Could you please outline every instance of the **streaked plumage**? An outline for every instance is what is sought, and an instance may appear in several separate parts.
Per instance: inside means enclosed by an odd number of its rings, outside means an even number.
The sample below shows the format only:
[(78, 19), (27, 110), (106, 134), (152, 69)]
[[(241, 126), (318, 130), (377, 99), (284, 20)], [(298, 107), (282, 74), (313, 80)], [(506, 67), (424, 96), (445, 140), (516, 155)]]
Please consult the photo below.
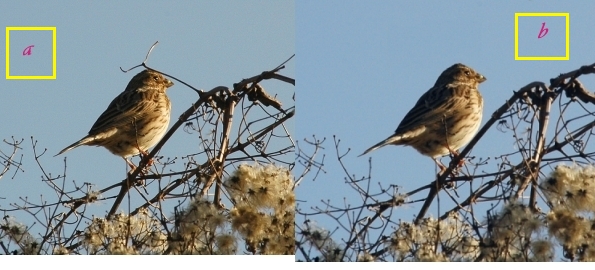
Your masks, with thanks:
[(393, 135), (366, 150), (363, 155), (386, 145), (407, 145), (411, 146), (421, 153), (434, 159), (439, 166), (444, 167), (436, 158), (452, 153), (456, 154), (458, 149), (467, 144), (477, 132), (481, 123), (483, 107), (483, 99), (478, 90), (478, 85), (487, 79), (472, 69), (462, 64), (455, 64), (441, 73), (434, 86), (421, 96), (413, 108), (406, 114)]
[(127, 158), (146, 151), (157, 143), (165, 134), (169, 124), (170, 118), (171, 103), (166, 94), (167, 89), (174, 84), (156, 71), (144, 70), (133, 77), (123, 92), (118, 95), (109, 105), (107, 109), (101, 114), (85, 137), (63, 149), (56, 156), (82, 145), (97, 146), (103, 146), (112, 153), (122, 157), (130, 164)]

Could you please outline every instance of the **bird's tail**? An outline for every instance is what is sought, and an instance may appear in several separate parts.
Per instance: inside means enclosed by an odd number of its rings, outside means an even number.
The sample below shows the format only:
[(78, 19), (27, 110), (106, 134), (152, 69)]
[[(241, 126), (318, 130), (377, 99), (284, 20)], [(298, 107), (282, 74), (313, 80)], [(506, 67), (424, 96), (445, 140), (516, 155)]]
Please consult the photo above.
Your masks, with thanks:
[(57, 154), (53, 157), (55, 157), (68, 151), (79, 146), (84, 145), (89, 142), (93, 140), (93, 137), (85, 137), (80, 140), (68, 146), (62, 150)]
[(402, 138), (402, 136), (400, 135), (393, 135), (369, 148), (360, 155), (358, 157), (366, 154), (384, 146), (392, 144), (396, 145)]

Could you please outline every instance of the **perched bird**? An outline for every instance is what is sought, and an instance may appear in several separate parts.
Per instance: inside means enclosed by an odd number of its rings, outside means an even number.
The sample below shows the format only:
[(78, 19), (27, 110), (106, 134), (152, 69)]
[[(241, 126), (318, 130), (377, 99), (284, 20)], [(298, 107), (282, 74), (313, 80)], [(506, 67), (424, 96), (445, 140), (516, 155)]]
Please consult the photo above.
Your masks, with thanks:
[(410, 145), (423, 155), (430, 156), (443, 171), (446, 167), (438, 161), (439, 157), (449, 154), (458, 155), (458, 150), (470, 141), (477, 132), (481, 122), (483, 107), (483, 99), (478, 89), (479, 84), (485, 81), (485, 77), (469, 67), (462, 64), (455, 64), (441, 73), (433, 87), (423, 94), (412, 109), (406, 114), (393, 135), (366, 150), (361, 156), (386, 145)]
[(63, 149), (56, 156), (82, 145), (97, 146), (103, 146), (112, 153), (121, 157), (133, 168), (136, 168), (127, 158), (141, 153), (146, 154), (148, 149), (156, 144), (165, 135), (170, 119), (171, 103), (165, 91), (174, 84), (156, 71), (146, 69), (133, 77), (123, 92), (118, 95), (109, 105), (105, 111), (101, 114), (85, 137)]

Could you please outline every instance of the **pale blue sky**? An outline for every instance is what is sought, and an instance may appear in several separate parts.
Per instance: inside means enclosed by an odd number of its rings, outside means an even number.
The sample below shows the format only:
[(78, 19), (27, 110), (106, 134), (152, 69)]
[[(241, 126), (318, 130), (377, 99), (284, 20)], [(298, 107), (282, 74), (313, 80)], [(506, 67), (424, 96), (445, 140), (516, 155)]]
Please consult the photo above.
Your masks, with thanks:
[[(77, 1), (3, 1), (0, 5), (0, 25), (5, 26), (57, 26), (57, 80), (4, 80), (5, 54), (0, 54), (3, 72), (0, 81), (0, 99), (2, 110), (0, 139), (24, 138), (19, 155), (23, 154), (23, 170), (13, 180), (11, 172), (0, 180), (0, 208), (8, 208), (10, 202), (19, 202), (18, 197), (26, 197), (35, 202), (39, 202), (41, 193), (47, 201), (55, 200), (55, 196), (40, 180), (42, 173), (35, 162), (31, 144), (31, 135), (36, 140), (38, 152), (47, 147), (47, 152), (40, 160), (45, 170), (54, 176), (64, 173), (64, 158), (67, 158), (67, 183), (72, 186), (72, 181), (93, 183), (100, 189), (121, 181), (127, 170), (124, 161), (103, 148), (82, 146), (57, 157), (52, 157), (63, 148), (85, 136), (95, 121), (116, 95), (123, 91), (130, 79), (142, 69), (123, 74), (119, 68), (127, 69), (142, 62), (149, 48), (155, 41), (159, 41), (148, 62), (149, 66), (174, 76), (200, 89), (208, 90), (220, 85), (231, 87), (241, 80), (274, 68), (295, 53), (295, 10), (293, 1), (95, 1), (90, 3)], [(171, 170), (181, 170), (185, 161), (181, 157), (194, 152), (199, 152), (196, 134), (189, 134), (180, 129), (161, 150), (160, 155), (179, 158)], [(172, 105), (172, 124), (198, 97), (196, 93), (178, 82), (168, 92)], [(294, 87), (286, 83), (267, 81), (261, 84), (272, 95), (276, 95), (286, 109), (293, 105)], [(110, 203), (97, 203), (90, 208), (100, 215), (109, 211)], [(281, 74), (295, 78), (295, 59), (287, 64)], [(17, 218), (30, 225), (31, 219), (21, 213)], [(289, 132), (294, 133), (293, 119), (288, 122)], [(0, 41), (4, 49), (5, 37), (3, 30)], [(0, 150), (9, 151), (8, 147), (0, 143)], [(127, 212), (125, 201), (120, 209)], [(34, 49), (33, 54), (43, 51)]]
[[(325, 208), (322, 200), (337, 206), (361, 204), (361, 198), (344, 183), (345, 174), (336, 159), (332, 137), (336, 134), (343, 154), (349, 147), (352, 151), (342, 159), (350, 173), (360, 177), (368, 174), (368, 159), (372, 158), (372, 194), (379, 191), (379, 183), (384, 187), (394, 184), (401, 186), (400, 192), (407, 192), (431, 182), (436, 172), (434, 162), (409, 147), (387, 146), (362, 157), (358, 157), (364, 150), (391, 135), (401, 120), (422, 94), (432, 86), (440, 73), (454, 63), (464, 63), (487, 77), (487, 81), (479, 86), (485, 101), (483, 124), (498, 107), (518, 89), (533, 81), (539, 80), (547, 83), (551, 78), (595, 61), (594, 51), (595, 37), (591, 30), (595, 28), (592, 13), (595, 8), (595, 2), (585, 1), (556, 2), (552, 1), (464, 1), (336, 1), (302, 1), (296, 4), (296, 27), (297, 73), (298, 81), (296, 106), (299, 113), (296, 124), (296, 137), (305, 151), (312, 151), (302, 140), (316, 135), (318, 139), (326, 138), (324, 154), (325, 174), (321, 174), (315, 182), (306, 178), (296, 190), (300, 210), (307, 212), (314, 206)], [(570, 61), (514, 61), (514, 12), (570, 12)], [(471, 155), (485, 158), (515, 151), (511, 132), (501, 133), (492, 128), (476, 146)], [(422, 202), (395, 209), (393, 215), (410, 222), (418, 212)], [(309, 218), (332, 232), (339, 225), (328, 218), (317, 216)], [(541, 26), (539, 21), (530, 32), (531, 26), (522, 26), (536, 39)], [(341, 228), (334, 238), (342, 244), (346, 235)], [(427, 213), (435, 218), (438, 214), (435, 202)], [(587, 85), (595, 83), (592, 75), (580, 78)], [(425, 198), (427, 190), (415, 195), (412, 200)], [(489, 167), (492, 171), (496, 163), (493, 159)], [(303, 222), (302, 217), (297, 217), (297, 224)], [(442, 201), (449, 202), (443, 194)], [(449, 158), (443, 158), (445, 164)]]

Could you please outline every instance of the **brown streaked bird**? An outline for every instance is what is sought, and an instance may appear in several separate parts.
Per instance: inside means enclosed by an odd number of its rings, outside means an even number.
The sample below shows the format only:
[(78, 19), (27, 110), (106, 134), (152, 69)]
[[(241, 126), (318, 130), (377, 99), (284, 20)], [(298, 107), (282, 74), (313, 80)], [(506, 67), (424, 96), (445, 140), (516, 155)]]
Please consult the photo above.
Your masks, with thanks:
[(148, 149), (154, 146), (165, 135), (170, 119), (171, 103), (166, 94), (167, 88), (171, 87), (173, 83), (157, 72), (146, 69), (133, 77), (123, 92), (118, 95), (109, 105), (105, 111), (101, 114), (85, 137), (63, 149), (56, 156), (82, 145), (97, 146), (103, 146), (112, 153), (121, 157), (133, 168), (136, 168), (127, 158), (141, 153), (146, 154)]
[(393, 135), (366, 150), (361, 156), (386, 145), (406, 145), (411, 146), (422, 154), (431, 157), (442, 170), (446, 168), (437, 158), (449, 154), (458, 155), (458, 150), (472, 139), (478, 130), (482, 119), (483, 99), (478, 89), (479, 84), (485, 81), (485, 77), (469, 67), (459, 63), (457, 63), (443, 71), (432, 88), (422, 95), (413, 108), (406, 114)]

